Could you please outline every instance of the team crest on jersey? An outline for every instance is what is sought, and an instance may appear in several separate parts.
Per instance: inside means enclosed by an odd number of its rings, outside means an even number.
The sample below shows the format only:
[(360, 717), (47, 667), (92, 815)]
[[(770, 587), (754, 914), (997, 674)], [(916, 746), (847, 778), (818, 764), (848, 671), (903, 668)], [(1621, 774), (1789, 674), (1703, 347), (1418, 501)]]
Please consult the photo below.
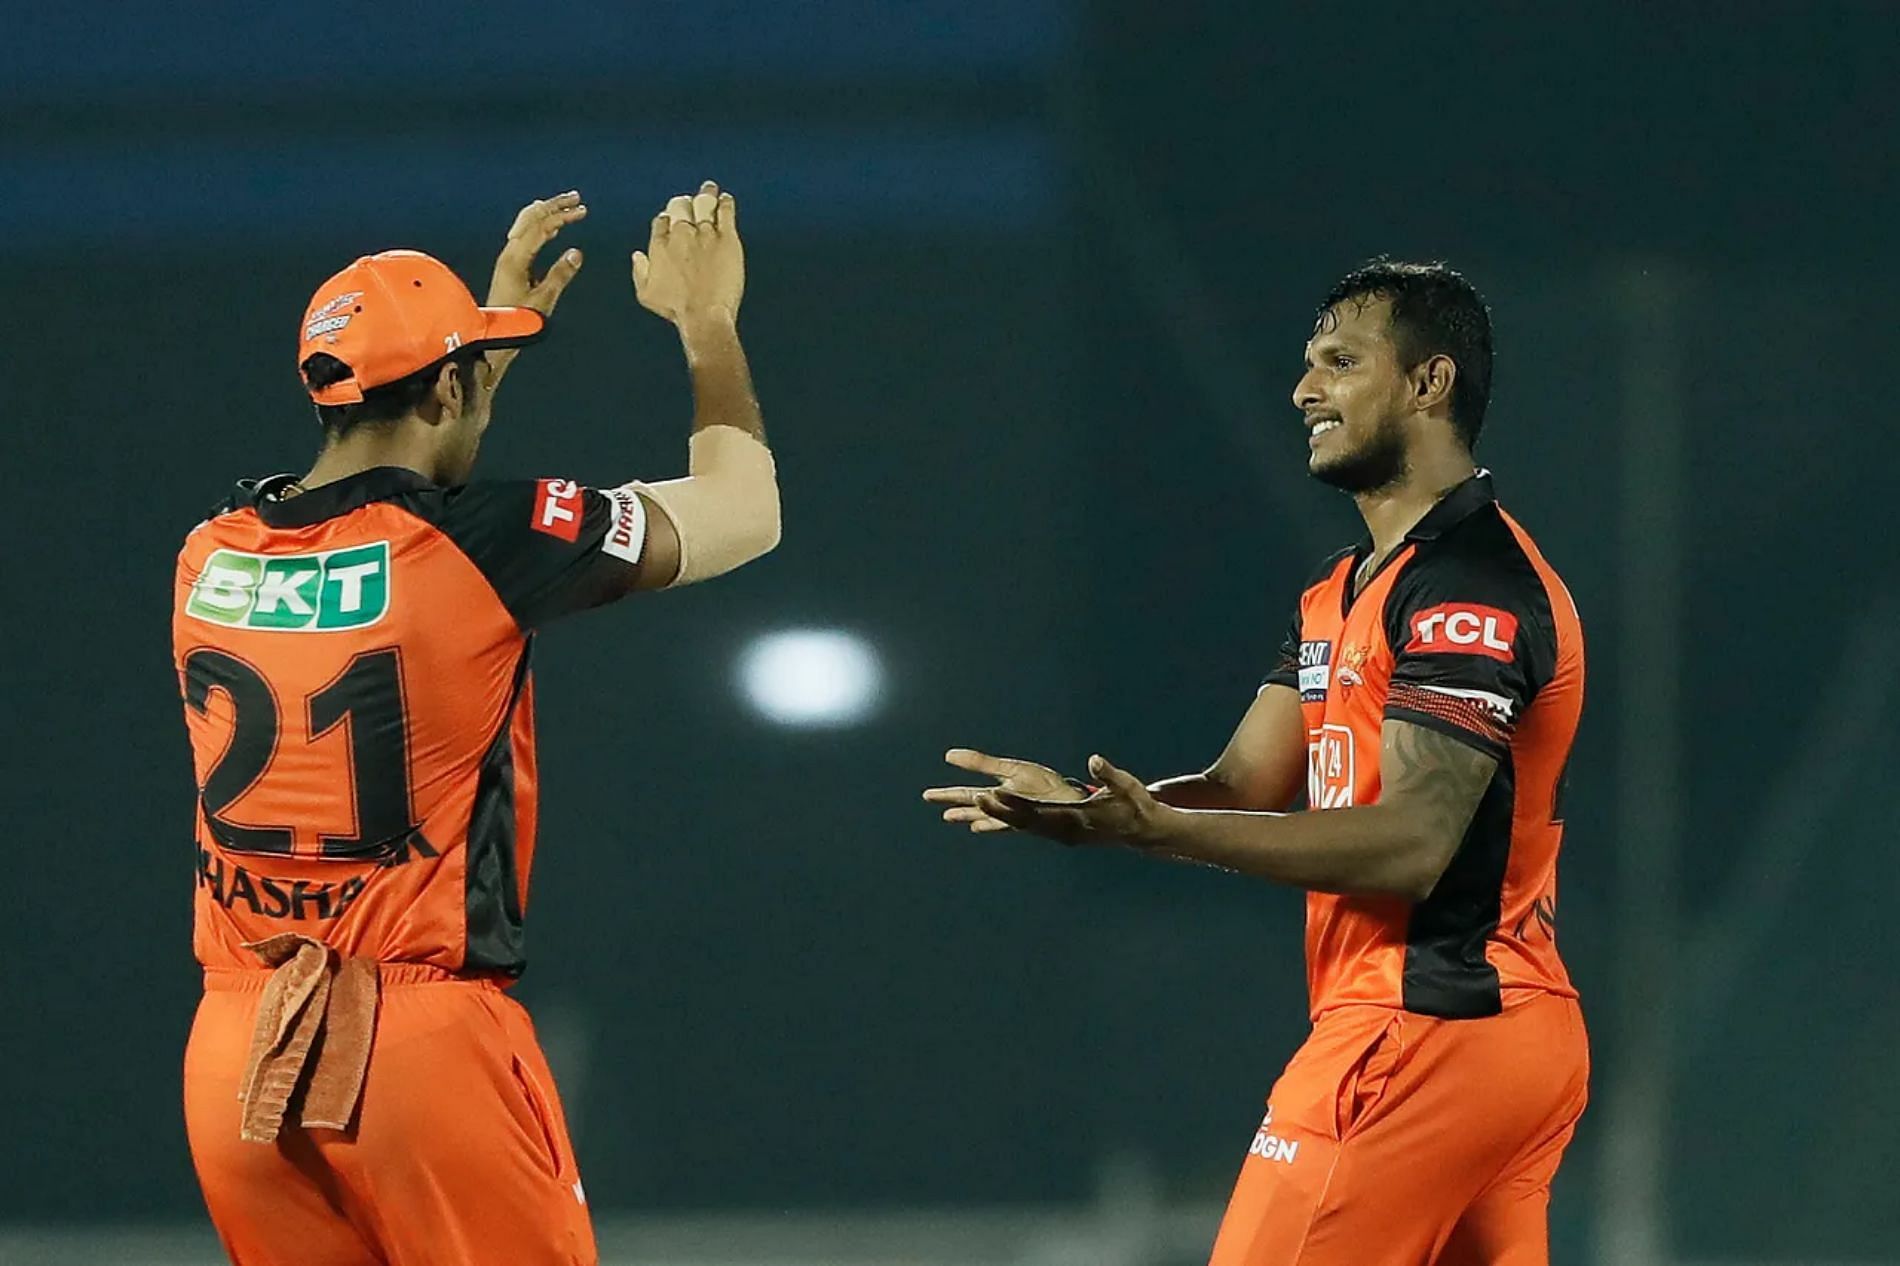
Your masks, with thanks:
[(390, 597), (390, 552), (387, 540), (333, 551), (293, 555), (261, 555), (220, 548), (210, 556), (193, 585), (184, 611), (192, 617), (221, 625), (269, 631), (334, 631), (361, 628), (378, 622), (388, 610)]
[(1328, 809), (1350, 807), (1354, 802), (1355, 743), (1353, 734), (1349, 727), (1329, 724), (1309, 732), (1309, 754), (1308, 803), (1312, 809)]
[(1300, 643), (1298, 667), (1299, 692), (1302, 702), (1324, 702), (1330, 681), (1333, 642), (1324, 640), (1305, 640)]

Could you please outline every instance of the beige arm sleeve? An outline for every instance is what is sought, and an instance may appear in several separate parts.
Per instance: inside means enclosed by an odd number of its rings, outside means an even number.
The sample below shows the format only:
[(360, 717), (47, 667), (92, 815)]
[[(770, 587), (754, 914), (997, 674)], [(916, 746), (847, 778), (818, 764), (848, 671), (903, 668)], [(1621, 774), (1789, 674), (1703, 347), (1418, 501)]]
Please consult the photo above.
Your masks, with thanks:
[(737, 427), (716, 425), (697, 431), (689, 441), (689, 477), (652, 484), (638, 483), (627, 485), (644, 493), (668, 515), (679, 541), (680, 569), (669, 587), (690, 584), (726, 573), (771, 551), (780, 541), (780, 503), (774, 459), (765, 444)]

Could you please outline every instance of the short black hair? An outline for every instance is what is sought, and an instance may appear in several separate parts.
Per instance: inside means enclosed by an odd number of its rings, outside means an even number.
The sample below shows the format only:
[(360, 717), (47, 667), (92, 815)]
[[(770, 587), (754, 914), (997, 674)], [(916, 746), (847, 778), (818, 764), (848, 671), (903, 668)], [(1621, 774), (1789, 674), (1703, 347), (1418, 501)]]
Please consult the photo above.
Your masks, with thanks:
[[(458, 353), (399, 380), (365, 391), (359, 403), (314, 406), (327, 438), (335, 440), (362, 426), (390, 425), (418, 409), (429, 396), (444, 363), (455, 364), (465, 399), (473, 397), (477, 386), (474, 365), (482, 353), (479, 349)], [(320, 351), (307, 357), (299, 367), (308, 388), (319, 389), (354, 376), (346, 362)]]
[(1493, 361), (1492, 329), (1487, 304), (1469, 280), (1441, 261), (1425, 263), (1394, 261), (1381, 255), (1356, 268), (1335, 284), (1318, 307), (1315, 330), (1324, 324), (1328, 312), (1349, 299), (1362, 305), (1380, 297), (1389, 301), (1392, 338), (1405, 365), (1414, 366), (1435, 355), (1450, 356), (1457, 368), (1451, 399), (1451, 422), (1467, 448), (1475, 452), (1491, 393)]

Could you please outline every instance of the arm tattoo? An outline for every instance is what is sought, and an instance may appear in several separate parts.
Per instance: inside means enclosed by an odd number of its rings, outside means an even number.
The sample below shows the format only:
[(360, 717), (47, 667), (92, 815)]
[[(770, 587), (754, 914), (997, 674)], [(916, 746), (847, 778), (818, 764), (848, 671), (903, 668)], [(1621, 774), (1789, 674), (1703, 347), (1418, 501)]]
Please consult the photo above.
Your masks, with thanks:
[(1402, 805), (1415, 814), (1437, 839), (1455, 842), (1463, 837), (1497, 767), (1496, 759), (1464, 742), (1428, 728), (1401, 721), (1386, 720), (1382, 732), (1380, 804)]

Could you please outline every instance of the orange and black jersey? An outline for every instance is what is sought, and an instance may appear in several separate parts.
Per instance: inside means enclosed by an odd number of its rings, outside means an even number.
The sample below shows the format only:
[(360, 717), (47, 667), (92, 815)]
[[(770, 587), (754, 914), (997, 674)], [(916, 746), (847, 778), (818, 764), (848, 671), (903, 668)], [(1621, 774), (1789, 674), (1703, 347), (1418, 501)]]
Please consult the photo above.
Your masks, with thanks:
[(1306, 943), (1312, 1016), (1342, 1004), (1371, 1002), (1445, 1018), (1496, 1014), (1505, 989), (1526, 988), (1575, 995), (1555, 946), (1556, 864), (1563, 831), (1560, 799), (1583, 700), (1584, 654), (1580, 623), (1567, 589), (1528, 535), (1496, 502), (1488, 473), (1480, 472), (1442, 498), (1355, 596), (1351, 585), (1371, 543), (1332, 556), (1308, 585), (1268, 683), (1299, 691), (1308, 739), (1308, 809), (1322, 811), (1377, 802), (1382, 725), (1387, 718), (1432, 728), (1497, 758), (1498, 767), (1456, 852), (1429, 897), (1415, 903), (1396, 898), (1308, 894)]
[(206, 966), (257, 966), (243, 944), (291, 929), (320, 938), (344, 954), (514, 975), (524, 966), (522, 928), (535, 841), (536, 773), (530, 650), (534, 630), (561, 615), (609, 601), (631, 590), (645, 540), (646, 505), (630, 487), (598, 491), (560, 480), (500, 481), (445, 489), (406, 469), (379, 468), (281, 499), (288, 477), (240, 486), (235, 497), (189, 535), (177, 559), (172, 642), (197, 777), (195, 950)]

